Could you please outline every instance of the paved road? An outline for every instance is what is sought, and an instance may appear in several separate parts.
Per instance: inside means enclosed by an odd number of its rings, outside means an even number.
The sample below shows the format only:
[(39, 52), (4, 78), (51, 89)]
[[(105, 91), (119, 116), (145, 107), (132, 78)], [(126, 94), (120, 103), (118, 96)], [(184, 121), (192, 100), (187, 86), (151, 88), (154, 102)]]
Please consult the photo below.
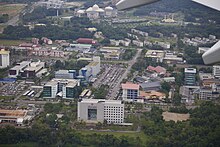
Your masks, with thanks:
[(128, 63), (128, 66), (124, 73), (119, 79), (117, 82), (116, 86), (113, 88), (111, 93), (109, 93), (109, 96), (108, 94), (107, 99), (113, 99), (117, 98), (117, 95), (119, 91), (120, 87), (120, 85), (123, 79), (127, 78), (128, 73), (130, 72), (131, 68), (135, 62), (136, 62), (138, 57), (140, 56), (142, 49), (138, 49), (138, 50), (134, 58), (126, 63)]

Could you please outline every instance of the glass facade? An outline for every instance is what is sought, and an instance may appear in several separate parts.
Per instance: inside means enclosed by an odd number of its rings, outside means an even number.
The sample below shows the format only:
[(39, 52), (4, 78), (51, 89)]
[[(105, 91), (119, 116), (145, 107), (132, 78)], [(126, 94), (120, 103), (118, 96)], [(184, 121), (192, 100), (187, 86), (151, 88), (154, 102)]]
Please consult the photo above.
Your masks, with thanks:
[(88, 120), (97, 120), (97, 109), (88, 109)]
[(51, 97), (52, 95), (52, 87), (50, 86), (44, 86), (43, 91), (43, 97)]
[(75, 94), (75, 88), (73, 88), (67, 87), (66, 90), (66, 98), (74, 98)]
[(128, 89), (127, 92), (127, 99), (134, 99), (138, 97), (138, 90), (136, 90)]

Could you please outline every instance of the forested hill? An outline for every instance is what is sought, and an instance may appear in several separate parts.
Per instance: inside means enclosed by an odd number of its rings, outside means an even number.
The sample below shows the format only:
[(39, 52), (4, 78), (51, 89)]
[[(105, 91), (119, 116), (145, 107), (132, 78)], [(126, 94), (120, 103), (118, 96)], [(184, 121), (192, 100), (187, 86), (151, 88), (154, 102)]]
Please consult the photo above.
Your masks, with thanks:
[(134, 15), (140, 16), (143, 15), (149, 15), (150, 12), (167, 12), (172, 13), (177, 12), (181, 12), (185, 14), (185, 17), (187, 21), (192, 21), (197, 18), (200, 18), (204, 20), (215, 20), (217, 24), (218, 22), (220, 25), (220, 12), (194, 2), (190, 0), (161, 0), (161, 1), (148, 5), (141, 7), (135, 10)]

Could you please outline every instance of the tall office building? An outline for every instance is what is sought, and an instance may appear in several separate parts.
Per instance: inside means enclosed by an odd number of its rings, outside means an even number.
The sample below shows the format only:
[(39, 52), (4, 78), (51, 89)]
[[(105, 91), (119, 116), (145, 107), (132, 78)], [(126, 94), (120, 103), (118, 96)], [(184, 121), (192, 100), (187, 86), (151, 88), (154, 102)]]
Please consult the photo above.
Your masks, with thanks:
[(106, 120), (108, 124), (114, 123), (115, 124), (122, 124), (124, 121), (124, 104), (119, 100), (114, 100), (96, 99), (83, 99), (79, 102), (78, 103), (78, 121), (84, 121), (88, 123), (96, 123), (100, 122), (103, 123), (105, 119)]
[(52, 80), (44, 85), (43, 90), (43, 97), (46, 98), (56, 98), (56, 96), (63, 97), (61, 98), (68, 99), (72, 99), (76, 98), (77, 91), (77, 87), (80, 85), (79, 80), (73, 79), (52, 79)]
[(139, 87), (141, 87), (137, 84), (130, 83), (126, 83), (121, 85), (122, 87), (123, 92), (122, 97), (123, 100), (126, 101), (131, 101), (129, 102), (135, 101), (135, 100), (139, 95)]
[(185, 76), (185, 85), (193, 86), (196, 85), (196, 69), (194, 68), (185, 68), (185, 72), (184, 70)]
[(0, 49), (0, 68), (5, 68), (9, 66), (10, 64), (9, 56), (10, 52), (11, 51), (7, 51), (3, 49)]
[(220, 65), (214, 65), (213, 68), (213, 76), (216, 78), (220, 78)]

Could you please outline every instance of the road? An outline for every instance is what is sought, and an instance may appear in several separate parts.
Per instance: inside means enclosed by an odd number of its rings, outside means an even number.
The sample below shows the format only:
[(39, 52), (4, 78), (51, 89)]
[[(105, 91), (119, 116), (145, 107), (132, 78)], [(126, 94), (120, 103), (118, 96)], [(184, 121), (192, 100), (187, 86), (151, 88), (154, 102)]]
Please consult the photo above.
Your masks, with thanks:
[(110, 92), (106, 98), (109, 99), (113, 99), (117, 98), (117, 94), (118, 95), (122, 80), (126, 78), (127, 78), (128, 73), (131, 71), (131, 68), (137, 60), (138, 57), (140, 56), (142, 49), (138, 49), (138, 50), (134, 58), (131, 60), (127, 62), (128, 66), (127, 68), (123, 74), (119, 79), (116, 84), (116, 86), (112, 89), (111, 94)]

